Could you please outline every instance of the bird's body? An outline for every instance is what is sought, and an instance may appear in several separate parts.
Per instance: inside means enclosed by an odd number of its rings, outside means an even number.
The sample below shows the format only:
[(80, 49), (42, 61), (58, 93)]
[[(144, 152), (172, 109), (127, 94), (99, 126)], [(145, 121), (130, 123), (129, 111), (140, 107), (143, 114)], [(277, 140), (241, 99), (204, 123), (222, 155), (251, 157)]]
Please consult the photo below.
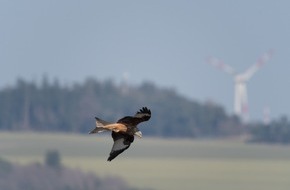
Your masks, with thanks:
[(151, 116), (151, 111), (146, 107), (144, 107), (138, 111), (134, 116), (127, 116), (120, 119), (115, 123), (112, 123), (108, 122), (96, 117), (96, 126), (91, 132), (90, 130), (90, 134), (94, 133), (98, 133), (106, 131), (111, 131), (114, 142), (108, 161), (112, 160), (121, 153), (130, 147), (130, 145), (134, 140), (134, 135), (135, 135), (141, 138), (142, 137), (142, 133), (141, 132), (137, 127), (138, 124), (145, 121), (149, 120)]

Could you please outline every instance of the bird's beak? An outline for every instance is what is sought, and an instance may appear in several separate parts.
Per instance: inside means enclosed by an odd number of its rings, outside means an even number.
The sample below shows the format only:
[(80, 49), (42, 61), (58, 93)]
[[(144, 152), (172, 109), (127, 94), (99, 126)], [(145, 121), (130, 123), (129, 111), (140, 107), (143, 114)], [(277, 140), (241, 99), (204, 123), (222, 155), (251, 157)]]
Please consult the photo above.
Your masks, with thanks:
[(133, 134), (140, 138), (142, 138), (142, 134), (141, 131), (138, 131)]

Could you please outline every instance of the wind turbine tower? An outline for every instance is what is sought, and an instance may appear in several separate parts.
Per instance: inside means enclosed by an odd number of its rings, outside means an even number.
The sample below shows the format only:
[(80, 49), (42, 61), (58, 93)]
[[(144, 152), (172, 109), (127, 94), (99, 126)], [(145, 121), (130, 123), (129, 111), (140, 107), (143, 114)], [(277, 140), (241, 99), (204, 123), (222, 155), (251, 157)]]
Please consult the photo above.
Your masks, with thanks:
[(273, 53), (273, 50), (269, 50), (269, 51), (265, 53), (251, 66), (244, 72), (240, 73), (236, 72), (236, 70), (222, 61), (216, 58), (211, 57), (207, 59), (207, 63), (221, 70), (226, 73), (230, 74), (234, 79), (234, 113), (240, 117), (244, 122), (247, 122), (249, 118), (249, 111), (247, 89), (247, 83), (256, 72), (270, 59)]

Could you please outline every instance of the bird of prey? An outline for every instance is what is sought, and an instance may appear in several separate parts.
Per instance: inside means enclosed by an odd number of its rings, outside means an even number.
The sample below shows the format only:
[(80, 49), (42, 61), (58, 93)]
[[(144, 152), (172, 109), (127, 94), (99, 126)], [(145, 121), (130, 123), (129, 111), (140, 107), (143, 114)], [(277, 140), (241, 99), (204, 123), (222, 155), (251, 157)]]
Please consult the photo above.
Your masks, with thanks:
[(97, 117), (95, 117), (96, 121), (96, 126), (93, 130), (89, 132), (89, 134), (98, 133), (106, 131), (112, 131), (111, 135), (113, 139), (114, 143), (107, 161), (111, 161), (112, 160), (124, 151), (129, 148), (131, 143), (133, 143), (134, 139), (134, 135), (140, 138), (142, 137), (142, 133), (141, 132), (137, 127), (138, 124), (142, 122), (147, 121), (150, 119), (151, 115), (151, 110), (146, 107), (142, 107), (134, 116), (126, 116), (120, 119), (115, 123), (113, 123), (107, 122)]

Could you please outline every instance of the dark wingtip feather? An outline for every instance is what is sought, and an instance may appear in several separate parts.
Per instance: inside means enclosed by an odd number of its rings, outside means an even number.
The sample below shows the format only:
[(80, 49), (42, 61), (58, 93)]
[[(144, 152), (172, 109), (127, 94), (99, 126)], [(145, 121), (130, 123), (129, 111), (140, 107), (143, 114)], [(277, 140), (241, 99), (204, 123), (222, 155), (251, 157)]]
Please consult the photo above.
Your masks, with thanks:
[(146, 113), (151, 114), (151, 110), (146, 107), (142, 107), (137, 113)]

